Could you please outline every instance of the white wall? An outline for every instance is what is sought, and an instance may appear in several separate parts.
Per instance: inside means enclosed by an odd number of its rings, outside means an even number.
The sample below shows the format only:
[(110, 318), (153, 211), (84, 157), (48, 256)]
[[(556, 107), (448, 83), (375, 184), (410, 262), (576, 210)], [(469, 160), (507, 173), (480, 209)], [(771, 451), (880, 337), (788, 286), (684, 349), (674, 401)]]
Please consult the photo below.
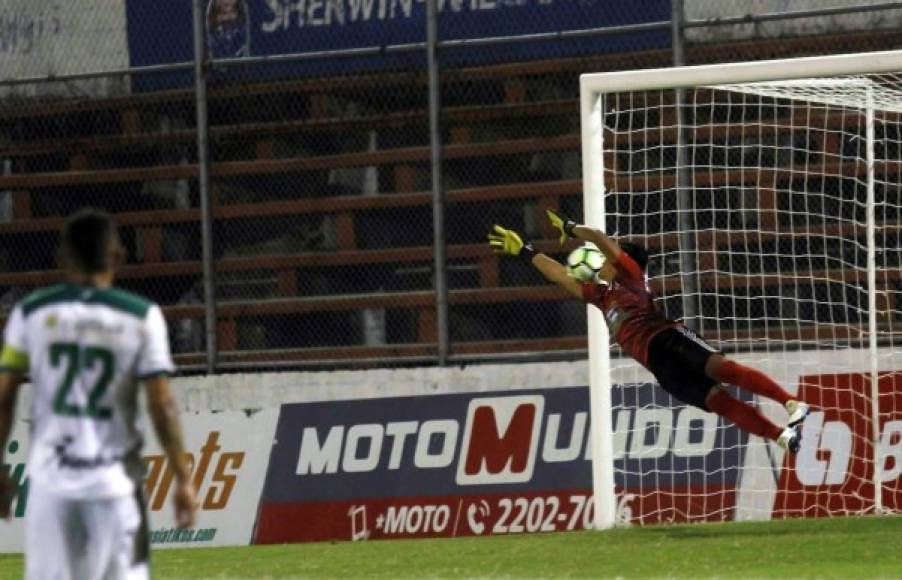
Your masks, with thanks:
[[(4, 79), (51, 75), (58, 75), (126, 68), (129, 62), (126, 27), (125, 0), (1, 0), (0, 5), (0, 78)], [(102, 96), (121, 93), (126, 89), (122, 79), (99, 79), (74, 83), (56, 83), (33, 86), (29, 85), (0, 91), (0, 96), (67, 95)]]
[[(732, 41), (745, 39), (790, 37), (838, 32), (879, 30), (897, 28), (902, 20), (902, 10), (889, 10), (838, 16), (831, 16), (767, 22), (758, 24), (747, 24), (688, 29), (686, 35), (688, 41), (695, 42)], [(843, 6), (857, 7), (864, 3), (855, 0), (740, 0), (685, 0), (685, 15), (687, 20), (722, 18), (751, 14), (755, 15)]]
[[(432, 367), (351, 371), (295, 372), (252, 374), (234, 374), (181, 378), (176, 381), (182, 411), (189, 412), (237, 410), (268, 408), (288, 403), (437, 394), (568, 387), (588, 385), (588, 360), (572, 362), (476, 365), (444, 368)], [(799, 375), (837, 372), (868, 371), (867, 350), (845, 349), (836, 351), (801, 351), (781, 353), (751, 353), (731, 355), (735, 359), (765, 371), (792, 390)], [(651, 375), (631, 359), (612, 359), (613, 383), (653, 381)], [(880, 349), (880, 366), (882, 370), (902, 369), (902, 350)]]

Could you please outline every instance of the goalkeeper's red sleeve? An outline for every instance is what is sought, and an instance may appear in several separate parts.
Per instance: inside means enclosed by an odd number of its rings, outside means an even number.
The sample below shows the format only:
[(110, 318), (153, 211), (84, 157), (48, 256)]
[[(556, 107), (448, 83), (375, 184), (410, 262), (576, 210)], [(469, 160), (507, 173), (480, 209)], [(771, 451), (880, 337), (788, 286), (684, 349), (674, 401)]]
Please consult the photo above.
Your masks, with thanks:
[(757, 409), (746, 403), (736, 399), (722, 389), (718, 389), (716, 393), (708, 398), (707, 405), (711, 411), (729, 419), (742, 429), (750, 433), (773, 440), (777, 439), (781, 433), (781, 429), (764, 417)]
[(727, 359), (720, 366), (716, 379), (724, 383), (735, 385), (753, 393), (772, 399), (784, 405), (794, 398), (764, 373), (731, 360)]

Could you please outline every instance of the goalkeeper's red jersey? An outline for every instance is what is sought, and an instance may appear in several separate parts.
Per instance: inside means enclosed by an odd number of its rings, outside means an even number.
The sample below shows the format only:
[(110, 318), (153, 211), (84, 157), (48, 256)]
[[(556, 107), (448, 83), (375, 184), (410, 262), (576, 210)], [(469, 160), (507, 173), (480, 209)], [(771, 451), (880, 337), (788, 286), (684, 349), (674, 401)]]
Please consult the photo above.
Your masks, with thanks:
[(669, 320), (656, 307), (653, 294), (648, 287), (643, 271), (635, 261), (623, 251), (614, 264), (617, 274), (610, 285), (587, 282), (582, 285), (583, 296), (586, 302), (593, 304), (602, 310), (611, 334), (626, 353), (648, 369), (648, 346), (655, 336), (666, 329), (679, 326), (679, 323)]

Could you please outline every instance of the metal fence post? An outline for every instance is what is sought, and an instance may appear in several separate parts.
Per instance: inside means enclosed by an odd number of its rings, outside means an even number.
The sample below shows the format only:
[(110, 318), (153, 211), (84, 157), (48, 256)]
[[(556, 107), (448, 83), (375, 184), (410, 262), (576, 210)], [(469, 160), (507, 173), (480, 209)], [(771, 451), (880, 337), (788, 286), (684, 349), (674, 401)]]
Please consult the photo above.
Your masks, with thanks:
[(428, 65), (429, 117), (431, 173), (431, 183), (433, 200), (434, 266), (436, 301), (436, 324), (438, 364), (444, 366), (447, 362), (449, 351), (448, 306), (444, 213), (445, 199), (442, 178), (442, 148), (440, 118), (440, 62), (438, 52), (438, 19), (437, 0), (426, 0), (427, 61)]
[[(675, 164), (678, 212), (680, 271), (683, 314), (683, 322), (691, 329), (701, 332), (699, 313), (699, 300), (697, 282), (697, 251), (694, 238), (693, 197), (689, 175), (686, 170), (688, 145), (686, 139), (685, 123), (687, 119), (685, 111), (685, 90), (678, 87), (675, 91), (675, 107), (677, 122), (677, 140)], [(672, 36), (673, 66), (684, 66), (684, 0), (672, 0)]]
[(205, 367), (208, 374), (215, 372), (217, 359), (217, 324), (212, 244), (213, 231), (212, 226), (212, 203), (210, 193), (209, 150), (206, 78), (207, 60), (204, 0), (193, 0), (194, 59), (198, 174), (201, 215), (203, 290), (205, 333)]

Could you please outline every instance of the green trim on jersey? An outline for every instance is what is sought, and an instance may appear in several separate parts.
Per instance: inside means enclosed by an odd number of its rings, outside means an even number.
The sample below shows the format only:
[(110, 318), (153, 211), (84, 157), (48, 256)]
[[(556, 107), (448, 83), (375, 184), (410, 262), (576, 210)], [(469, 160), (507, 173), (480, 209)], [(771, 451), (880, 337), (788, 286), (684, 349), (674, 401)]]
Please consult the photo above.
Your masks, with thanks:
[(110, 288), (106, 289), (95, 290), (91, 297), (84, 301), (90, 304), (102, 304), (110, 307), (133, 315), (140, 319), (145, 318), (153, 303), (146, 299), (136, 294), (117, 288)]
[(101, 289), (64, 284), (60, 284), (33, 292), (24, 298), (22, 302), (23, 314), (27, 316), (42, 307), (65, 302), (80, 302), (88, 304), (100, 304), (132, 315), (140, 319), (144, 319), (153, 303), (139, 295), (117, 288), (105, 288)]
[(27, 295), (21, 302), (23, 313), (26, 317), (35, 311), (45, 306), (62, 302), (67, 302), (77, 300), (78, 296), (78, 289), (74, 286), (63, 284), (59, 284), (53, 286), (37, 290)]
[(28, 354), (22, 352), (7, 344), (3, 348), (0, 354), (0, 370), (3, 370), (18, 373), (27, 373), (30, 365)]
[(144, 381), (159, 377), (168, 377), (173, 375), (173, 370), (161, 369), (153, 371), (138, 375), (136, 378), (140, 381)]

